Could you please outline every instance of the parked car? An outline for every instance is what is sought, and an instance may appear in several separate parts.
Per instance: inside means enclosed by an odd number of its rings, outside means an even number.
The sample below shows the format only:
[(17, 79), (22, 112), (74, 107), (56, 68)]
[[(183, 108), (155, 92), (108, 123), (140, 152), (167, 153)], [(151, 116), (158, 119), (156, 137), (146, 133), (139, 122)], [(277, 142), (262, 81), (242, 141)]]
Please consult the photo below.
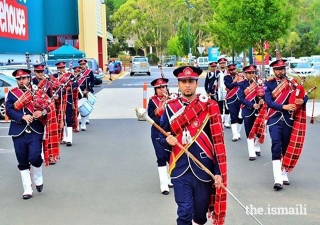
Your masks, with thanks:
[(314, 63), (312, 67), (316, 72), (316, 75), (320, 75), (320, 62), (316, 63)]
[(176, 64), (175, 60), (169, 60), (169, 61), (164, 63), (164, 66), (167, 67), (172, 67)]
[(114, 74), (118, 74), (121, 73), (122, 69), (122, 63), (119, 61), (115, 61), (114, 64)]
[(296, 73), (301, 76), (306, 76), (310, 75), (312, 76), (316, 75), (316, 71), (314, 70), (310, 64), (304, 61), (297, 60), (287, 61), (287, 70), (288, 74), (296, 74)]
[(10, 88), (19, 86), (17, 84), (17, 83), (16, 79), (12, 76), (8, 76), (2, 73), (0, 73), (0, 119), (4, 119), (5, 117), (5, 87), (9, 87)]
[[(27, 65), (23, 64), (25, 65), (14, 65), (0, 66), (0, 73), (4, 74), (8, 76), (12, 76), (12, 74), (15, 70), (20, 69), (27, 69)], [(33, 71), (33, 65), (30, 65), (31, 75), (33, 78), (35, 75)], [(48, 74), (50, 75), (54, 73), (49, 69), (47, 71), (47, 75)]]
[(209, 62), (208, 57), (198, 57), (196, 61), (196, 65), (198, 68), (207, 70), (209, 65)]
[(149, 77), (151, 74), (151, 73), (149, 61), (147, 57), (143, 56), (134, 56), (130, 62), (130, 76), (134, 75), (136, 73), (146, 73)]

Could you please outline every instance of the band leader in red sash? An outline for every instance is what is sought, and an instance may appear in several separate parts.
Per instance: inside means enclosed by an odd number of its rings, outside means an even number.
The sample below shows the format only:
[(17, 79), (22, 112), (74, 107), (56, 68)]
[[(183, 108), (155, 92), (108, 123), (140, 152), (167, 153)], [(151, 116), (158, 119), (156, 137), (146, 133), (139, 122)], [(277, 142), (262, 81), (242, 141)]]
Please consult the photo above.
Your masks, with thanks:
[(177, 224), (180, 225), (203, 224), (207, 223), (207, 211), (209, 216), (213, 215), (213, 224), (224, 224), (224, 220), (226, 215), (226, 191), (212, 181), (212, 178), (181, 150), (176, 144), (179, 142), (214, 174), (218, 180), (227, 186), (227, 170), (226, 151), (223, 134), (222, 120), (217, 102), (209, 98), (205, 95), (196, 94), (196, 90), (198, 85), (198, 76), (202, 73), (201, 69), (190, 66), (186, 66), (175, 69), (173, 73), (178, 79), (178, 87), (181, 92), (181, 96), (168, 102), (160, 123), (162, 128), (166, 131), (172, 133), (167, 138), (160, 133), (160, 143), (166, 148), (172, 150), (170, 155), (169, 164), (169, 168), (174, 190), (174, 195), (178, 208), (178, 213)]

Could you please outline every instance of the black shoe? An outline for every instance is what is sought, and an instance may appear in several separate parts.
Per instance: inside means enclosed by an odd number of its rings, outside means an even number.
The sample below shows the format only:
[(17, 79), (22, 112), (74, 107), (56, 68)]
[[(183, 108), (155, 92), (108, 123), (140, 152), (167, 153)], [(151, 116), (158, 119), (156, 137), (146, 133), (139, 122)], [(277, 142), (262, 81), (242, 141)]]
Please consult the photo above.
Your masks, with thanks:
[(43, 188), (43, 183), (42, 185), (38, 185), (38, 187), (36, 184), (36, 189), (38, 192), (42, 192)]
[(234, 142), (237, 142), (239, 140), (236, 138), (231, 140)]
[(274, 190), (277, 191), (282, 189), (283, 187), (283, 185), (279, 183), (275, 183), (273, 187)]
[(86, 129), (82, 128), (81, 131), (86, 131)]
[(290, 185), (290, 182), (288, 181), (283, 181), (283, 185)]
[(111, 78), (108, 79), (111, 81), (113, 81), (113, 79)]
[(67, 142), (66, 145), (67, 146), (69, 147), (73, 145), (72, 144), (71, 142)]
[(86, 125), (90, 124), (88, 123), (90, 122), (86, 122)]
[(55, 165), (57, 163), (53, 162), (50, 162), (49, 165)]
[(168, 195), (169, 193), (169, 191), (163, 191), (162, 194), (164, 195)]
[(257, 158), (254, 157), (249, 157), (249, 161), (253, 161)]
[(255, 152), (257, 156), (261, 156), (261, 152)]
[(26, 200), (31, 198), (33, 196), (29, 194), (25, 194), (27, 195), (23, 195), (23, 199)]
[(169, 184), (168, 186), (169, 188), (173, 188), (173, 184)]

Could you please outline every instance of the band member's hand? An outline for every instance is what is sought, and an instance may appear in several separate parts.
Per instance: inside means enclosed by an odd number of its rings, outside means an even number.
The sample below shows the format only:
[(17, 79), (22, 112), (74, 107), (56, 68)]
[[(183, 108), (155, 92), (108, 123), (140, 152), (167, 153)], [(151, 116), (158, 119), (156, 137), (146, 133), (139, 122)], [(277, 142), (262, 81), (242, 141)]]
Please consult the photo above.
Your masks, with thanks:
[(260, 107), (260, 105), (258, 104), (254, 104), (253, 107), (255, 109), (259, 109)]
[(294, 104), (286, 104), (288, 105), (283, 105), (283, 108), (284, 110), (293, 111), (296, 109), (296, 105)]
[(62, 129), (64, 126), (63, 120), (62, 122), (61, 120), (59, 128)]
[(175, 136), (174, 138), (173, 134), (172, 136), (170, 132), (167, 133), (171, 135), (167, 136), (166, 140), (169, 145), (172, 146), (176, 145), (178, 141), (177, 140)]
[(59, 99), (59, 97), (60, 96), (56, 95), (54, 97), (55, 100)]
[(85, 96), (88, 92), (88, 90), (84, 90), (83, 93)]
[(31, 124), (33, 120), (33, 116), (29, 115), (25, 115), (21, 118), (24, 120), (29, 124), (30, 122)]
[(34, 119), (35, 118), (38, 118), (42, 116), (42, 112), (40, 111), (35, 111), (33, 114)]
[(260, 99), (258, 104), (263, 105), (264, 104), (264, 100), (262, 99)]
[(222, 179), (221, 175), (215, 175), (215, 179), (214, 184), (216, 189), (217, 188), (218, 189), (222, 187), (220, 186), (222, 185), (218, 184), (223, 182)]
[(304, 101), (302, 98), (298, 98), (295, 100), (295, 104), (300, 105), (301, 105), (305, 102)]

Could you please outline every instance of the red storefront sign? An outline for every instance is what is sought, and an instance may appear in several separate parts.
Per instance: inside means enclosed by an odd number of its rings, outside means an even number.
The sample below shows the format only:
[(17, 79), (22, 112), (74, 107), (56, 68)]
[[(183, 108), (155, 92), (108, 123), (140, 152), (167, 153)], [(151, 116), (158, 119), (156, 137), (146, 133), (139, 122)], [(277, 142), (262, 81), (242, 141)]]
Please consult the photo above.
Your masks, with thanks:
[(28, 40), (28, 11), (26, 6), (17, 3), (18, 0), (0, 0), (0, 37), (23, 40)]

